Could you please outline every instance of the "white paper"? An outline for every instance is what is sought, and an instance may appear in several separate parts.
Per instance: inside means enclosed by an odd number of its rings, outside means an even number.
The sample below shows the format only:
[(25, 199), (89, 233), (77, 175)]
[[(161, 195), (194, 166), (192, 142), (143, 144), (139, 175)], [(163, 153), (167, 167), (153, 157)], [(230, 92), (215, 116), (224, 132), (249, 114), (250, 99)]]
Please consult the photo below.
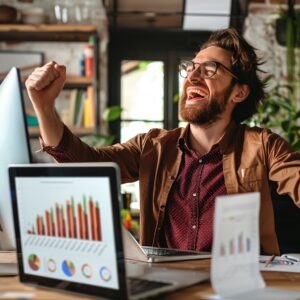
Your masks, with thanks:
[(216, 202), (214, 225), (214, 232), (212, 258), (211, 282), (215, 291), (221, 298), (256, 290), (265, 287), (265, 283), (259, 271), (259, 215), (260, 197), (259, 193), (249, 193), (245, 194), (240, 194), (217, 197)]
[(300, 262), (293, 262), (284, 258), (285, 257), (276, 256), (276, 258), (267, 266), (265, 266), (265, 261), (266, 261), (271, 257), (269, 256), (260, 256), (259, 259), (260, 270), (263, 271), (268, 271), (287, 272), (295, 272), (300, 273)]
[(217, 295), (208, 295), (201, 298), (201, 299), (206, 300), (299, 300), (300, 294), (300, 292), (298, 291), (287, 290), (274, 288), (264, 288), (257, 290), (248, 292), (244, 294), (234, 295), (235, 296), (222, 297), (222, 298)]

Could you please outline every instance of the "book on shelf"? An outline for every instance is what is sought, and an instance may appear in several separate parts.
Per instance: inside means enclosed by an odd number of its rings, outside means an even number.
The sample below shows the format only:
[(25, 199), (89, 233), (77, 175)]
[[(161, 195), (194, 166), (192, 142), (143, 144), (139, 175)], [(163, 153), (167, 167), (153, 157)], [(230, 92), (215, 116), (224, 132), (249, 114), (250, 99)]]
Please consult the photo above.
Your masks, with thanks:
[(93, 87), (88, 87), (87, 90), (87, 96), (84, 101), (85, 101), (84, 104), (84, 127), (89, 128), (91, 128), (95, 126), (95, 106), (94, 95), (94, 91)]
[(79, 90), (76, 100), (76, 107), (74, 117), (74, 127), (81, 127), (85, 124), (83, 124), (84, 118), (84, 104), (86, 97), (87, 93), (83, 90)]
[(69, 126), (74, 126), (74, 118), (76, 109), (77, 101), (77, 96), (79, 91), (77, 89), (73, 89), (72, 91), (71, 89), (70, 96), (69, 113), (68, 117), (69, 116), (67, 124)]
[(89, 87), (86, 89), (74, 89), (69, 92), (65, 98), (59, 99), (62, 101), (66, 101), (64, 106), (62, 103), (64, 102), (58, 102), (61, 104), (56, 106), (62, 120), (67, 126), (75, 128), (93, 128), (95, 125), (95, 104), (94, 91), (93, 87)]

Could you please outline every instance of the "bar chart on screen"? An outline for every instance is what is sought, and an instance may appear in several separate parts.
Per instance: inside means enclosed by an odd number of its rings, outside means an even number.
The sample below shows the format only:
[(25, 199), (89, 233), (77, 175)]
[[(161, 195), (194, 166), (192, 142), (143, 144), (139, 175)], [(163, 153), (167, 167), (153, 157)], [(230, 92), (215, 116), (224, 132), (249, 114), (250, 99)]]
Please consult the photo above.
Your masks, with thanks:
[(54, 202), (53, 206), (48, 207), (41, 211), (36, 213), (34, 220), (27, 222), (27, 236), (24, 242), (25, 246), (32, 246), (42, 248), (53, 249), (70, 250), (83, 253), (86, 252), (91, 252), (100, 255), (105, 248), (105, 243), (98, 243), (102, 241), (101, 210), (99, 201), (95, 201), (92, 196), (88, 198), (83, 194), (81, 201), (76, 201), (74, 196), (60, 202)]
[(101, 209), (99, 201), (94, 201), (92, 197), (87, 198), (84, 194), (81, 201), (76, 202), (74, 195), (70, 199), (59, 202), (54, 202), (52, 206), (45, 208), (43, 212), (37, 212), (34, 220), (27, 222), (26, 238), (24, 242), (25, 246), (32, 246), (42, 248), (68, 250), (84, 253), (92, 253), (100, 255), (105, 248), (105, 243), (95, 243), (95, 241), (102, 242), (101, 219)]
[(83, 195), (81, 203), (75, 203), (73, 196), (63, 204), (57, 203), (54, 206), (47, 209), (41, 214), (37, 214), (34, 223), (30, 225), (27, 231), (28, 235), (37, 235), (50, 236), (74, 238), (89, 240), (94, 240), (101, 241), (102, 239), (99, 201), (94, 201), (91, 196), (87, 202), (86, 196)]
[[(111, 210), (110, 192), (107, 178), (98, 179), (88, 178), (82, 185), (83, 178), (79, 184), (79, 179), (69, 178), (60, 179), (56, 178), (42, 178), (36, 179), (24, 178), (18, 181), (20, 195), (18, 204), (20, 208), (20, 220), (23, 233), (22, 238), (22, 245), (29, 249), (43, 252), (45, 249), (62, 253), (65, 251), (71, 251), (75, 253), (89, 253), (99, 257), (107, 247), (108, 245), (113, 243), (112, 225), (109, 213)], [(103, 231), (104, 224), (109, 225), (107, 230)], [(30, 206), (25, 203), (33, 203)], [(32, 187), (34, 183), (34, 192)]]

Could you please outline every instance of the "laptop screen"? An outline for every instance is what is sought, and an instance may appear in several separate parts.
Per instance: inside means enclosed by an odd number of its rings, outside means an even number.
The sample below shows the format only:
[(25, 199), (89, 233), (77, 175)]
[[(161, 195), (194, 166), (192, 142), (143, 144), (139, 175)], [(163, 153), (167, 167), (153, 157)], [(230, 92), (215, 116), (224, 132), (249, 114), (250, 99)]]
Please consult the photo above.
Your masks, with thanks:
[[(119, 209), (116, 203), (118, 199), (116, 191), (112, 192), (112, 181), (110, 176), (97, 176), (96, 168), (90, 167), (92, 176), (80, 175), (80, 168), (73, 168), (73, 173), (70, 177), (70, 167), (48, 167), (51, 172), (44, 177), (42, 172), (35, 171), (38, 169), (42, 170), (47, 168), (27, 167), (25, 176), (19, 176), (25, 170), (20, 167), (14, 175), (14, 182), (15, 196), (17, 200), (14, 204), (18, 225), (17, 235), (18, 247), (21, 251), (21, 266), (24, 276), (45, 278), (57, 280), (61, 282), (68, 282), (116, 290), (120, 290), (120, 276), (118, 267), (117, 244), (116, 233), (120, 224), (114, 224), (120, 213), (113, 210)], [(30, 176), (31, 172), (41, 174), (37, 176)]]
[[(119, 288), (117, 273), (116, 256), (112, 222), (112, 212), (110, 195), (109, 178), (85, 178), (30, 177), (26, 178), (16, 178), (16, 182), (18, 202), (18, 209), (20, 218), (21, 240), (23, 252), (23, 264), (25, 273), (34, 275), (38, 273), (43, 276), (61, 279), (113, 288)], [(28, 203), (35, 203), (29, 206)]]

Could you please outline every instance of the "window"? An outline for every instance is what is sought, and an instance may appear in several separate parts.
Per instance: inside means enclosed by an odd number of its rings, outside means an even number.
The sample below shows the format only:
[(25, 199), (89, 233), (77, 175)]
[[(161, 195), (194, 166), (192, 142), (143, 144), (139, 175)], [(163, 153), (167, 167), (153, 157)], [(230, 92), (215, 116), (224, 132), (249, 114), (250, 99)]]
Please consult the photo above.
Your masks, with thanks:
[(120, 122), (121, 132), (120, 141), (124, 142), (139, 133), (147, 132), (152, 128), (163, 128), (164, 124), (164, 63), (160, 61), (150, 61), (124, 60), (121, 64), (121, 106), (123, 109)]

